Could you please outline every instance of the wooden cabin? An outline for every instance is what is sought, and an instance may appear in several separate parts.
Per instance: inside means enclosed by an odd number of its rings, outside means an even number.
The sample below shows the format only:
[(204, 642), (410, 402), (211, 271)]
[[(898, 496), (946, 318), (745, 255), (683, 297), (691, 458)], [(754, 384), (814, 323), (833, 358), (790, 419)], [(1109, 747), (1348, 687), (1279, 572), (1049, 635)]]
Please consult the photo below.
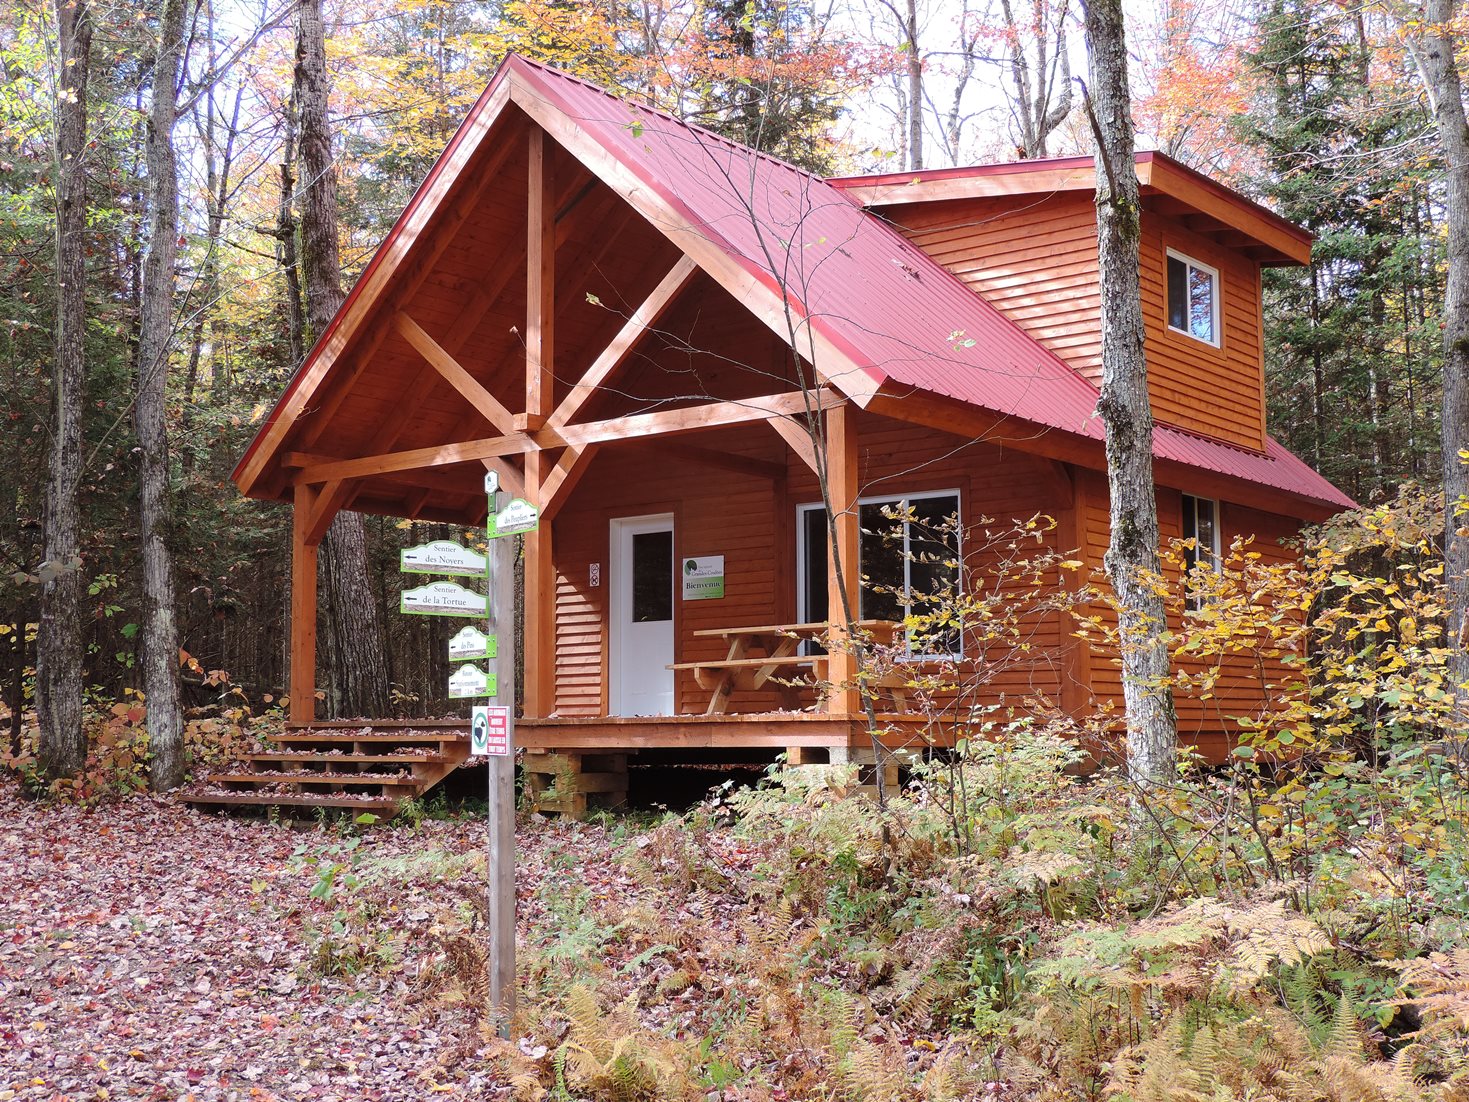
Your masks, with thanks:
[[(314, 711), (315, 549), (340, 508), (471, 526), (485, 522), (485, 470), (542, 508), (541, 528), (525, 537), (525, 676), (516, 743), (534, 753), (626, 755), (650, 748), (820, 748), (837, 757), (869, 745), (846, 653), (807, 653), (839, 594), (835, 558), (853, 594), (862, 578), (904, 571), (859, 530), (888, 502), (959, 519), (1055, 516), (1055, 544), (1099, 565), (1109, 532), (1102, 428), (1094, 415), (1101, 356), (1091, 159), (1067, 159), (826, 181), (551, 69), (512, 55), (504, 62), (270, 415), (233, 475), (243, 494), (294, 508), (290, 720), (308, 749), (326, 745)], [(1245, 533), (1269, 546), (1352, 503), (1266, 433), (1260, 270), (1309, 261), (1310, 235), (1250, 201), (1157, 153), (1136, 160), (1144, 200), (1142, 278), (1162, 531), (1220, 546)], [(1041, 637), (1044, 658), (995, 692), (1044, 695), (1078, 711), (1120, 691), (1115, 662), (1084, 647), (1056, 620)], [(1228, 734), (1215, 716), (1184, 714), (1183, 731), (1217, 756)], [(907, 611), (901, 599), (864, 590), (860, 617), (888, 625)], [(830, 555), (816, 471), (824, 451), (839, 555)], [(821, 699), (785, 684), (788, 670), (820, 672), (833, 687)], [(897, 742), (916, 735), (900, 693), (886, 703)], [(1242, 669), (1228, 692), (1259, 693), (1257, 675)]]

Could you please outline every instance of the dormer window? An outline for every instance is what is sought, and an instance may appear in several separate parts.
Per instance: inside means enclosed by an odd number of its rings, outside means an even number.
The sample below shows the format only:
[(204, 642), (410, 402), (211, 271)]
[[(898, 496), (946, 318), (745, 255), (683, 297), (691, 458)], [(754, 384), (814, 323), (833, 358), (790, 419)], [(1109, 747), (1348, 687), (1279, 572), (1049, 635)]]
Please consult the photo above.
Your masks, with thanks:
[(1217, 347), (1220, 343), (1219, 275), (1217, 269), (1170, 249), (1167, 255), (1167, 299), (1168, 323), (1170, 328)]

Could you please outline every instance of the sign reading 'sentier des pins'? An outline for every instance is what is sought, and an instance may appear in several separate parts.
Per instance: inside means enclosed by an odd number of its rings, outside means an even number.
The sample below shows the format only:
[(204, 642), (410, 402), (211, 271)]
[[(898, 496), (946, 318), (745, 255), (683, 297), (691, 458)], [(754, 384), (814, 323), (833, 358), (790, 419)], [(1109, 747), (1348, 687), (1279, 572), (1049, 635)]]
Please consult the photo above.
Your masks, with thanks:
[(441, 540), (400, 550), (400, 569), (404, 572), (448, 575), (466, 577), (484, 577), (486, 573), (486, 557), (453, 541)]
[(471, 625), (466, 625), (448, 641), (448, 656), (451, 661), (467, 661), (481, 659), (489, 659), (497, 657), (497, 636), (483, 632)]
[(473, 617), (484, 617), (487, 612), (487, 597), (471, 591), (454, 582), (433, 582), (420, 587), (403, 591), (400, 600), (400, 611), (408, 614)]

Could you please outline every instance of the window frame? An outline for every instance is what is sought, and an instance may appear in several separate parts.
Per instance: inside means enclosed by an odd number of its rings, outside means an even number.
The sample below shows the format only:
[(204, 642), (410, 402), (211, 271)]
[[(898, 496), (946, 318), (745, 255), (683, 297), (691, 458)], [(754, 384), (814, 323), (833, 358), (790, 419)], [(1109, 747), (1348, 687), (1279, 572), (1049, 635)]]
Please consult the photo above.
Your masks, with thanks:
[[(1180, 334), (1214, 348), (1222, 348), (1222, 279), (1219, 269), (1173, 247), (1165, 249), (1164, 296), (1164, 318), (1166, 327), (1170, 332)], [(1185, 289), (1188, 287), (1188, 268), (1192, 267), (1210, 276), (1212, 289), (1211, 318), (1212, 340), (1201, 337), (1189, 329), (1176, 327), (1171, 320), (1172, 315), (1167, 264), (1170, 259), (1177, 260), (1185, 265)], [(1185, 303), (1186, 313), (1192, 313), (1188, 308), (1191, 304)]]
[[(1204, 555), (1208, 556), (1208, 566), (1216, 576), (1222, 575), (1221, 502), (1217, 499), (1209, 498), (1184, 492), (1181, 496), (1180, 534), (1183, 540), (1194, 539), (1195, 545), (1192, 549), (1184, 548), (1186, 579), (1201, 562)], [(1198, 546), (1198, 506), (1202, 503), (1209, 504), (1212, 512), (1212, 532), (1211, 545), (1206, 549)], [(1197, 610), (1203, 604), (1198, 594), (1188, 593), (1185, 606), (1191, 611)], [(1191, 526), (1193, 531), (1192, 537), (1188, 531)]]
[[(796, 504), (796, 606), (798, 619), (805, 623), (808, 617), (809, 584), (805, 569), (807, 547), (806, 514), (815, 511), (824, 511), (824, 504), (820, 501)], [(952, 498), (955, 503), (954, 515), (957, 519), (956, 537), (959, 541), (959, 556), (962, 563), (963, 543), (963, 494), (958, 487), (909, 493), (871, 495), (858, 498), (859, 520), (861, 506), (877, 504), (897, 505), (939, 498)], [(911, 638), (907, 640), (909, 649), (908, 657), (915, 659), (961, 659), (965, 656), (962, 624), (959, 633), (959, 650), (952, 652), (916, 652), (912, 650)], [(905, 522), (903, 554), (905, 592), (910, 588), (909, 571), (911, 567), (909, 526)], [(912, 605), (909, 601), (903, 607), (911, 611)], [(859, 592), (859, 619), (861, 597)]]

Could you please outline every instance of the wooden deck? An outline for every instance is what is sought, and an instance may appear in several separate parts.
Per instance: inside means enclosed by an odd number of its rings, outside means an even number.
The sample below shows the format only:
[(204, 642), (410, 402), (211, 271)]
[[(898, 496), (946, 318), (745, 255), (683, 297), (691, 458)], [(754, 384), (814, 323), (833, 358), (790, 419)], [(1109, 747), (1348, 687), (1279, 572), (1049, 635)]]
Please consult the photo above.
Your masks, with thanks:
[[(737, 748), (777, 750), (788, 747), (871, 747), (865, 718), (802, 712), (776, 712), (760, 714), (682, 715), (645, 717), (525, 718), (515, 721), (515, 748), (535, 752), (580, 750), (613, 753), (655, 749), (706, 749)], [(467, 743), (469, 735), (468, 719), (323, 721), (286, 727), (289, 736), (307, 729), (326, 732), (371, 729), (375, 738), (406, 730), (453, 732)], [(924, 720), (912, 714), (878, 716), (881, 722), (892, 729), (883, 742), (891, 748), (910, 747), (925, 741)]]
[[(233, 768), (209, 774), (181, 799), (198, 807), (371, 812), (385, 818), (395, 815), (405, 800), (420, 798), (469, 760), (470, 729), (467, 719), (344, 720), (288, 725), (267, 751), (244, 755)], [(595, 806), (615, 807), (627, 798), (627, 758), (644, 751), (755, 750), (790, 753), (792, 762), (844, 761), (872, 771), (876, 759), (864, 718), (800, 712), (760, 714), (524, 719), (517, 721), (514, 743), (522, 751), (530, 798), (539, 810), (581, 817)], [(880, 717), (890, 730), (883, 742), (891, 749), (914, 749), (933, 744), (924, 738), (924, 722), (913, 714)]]

